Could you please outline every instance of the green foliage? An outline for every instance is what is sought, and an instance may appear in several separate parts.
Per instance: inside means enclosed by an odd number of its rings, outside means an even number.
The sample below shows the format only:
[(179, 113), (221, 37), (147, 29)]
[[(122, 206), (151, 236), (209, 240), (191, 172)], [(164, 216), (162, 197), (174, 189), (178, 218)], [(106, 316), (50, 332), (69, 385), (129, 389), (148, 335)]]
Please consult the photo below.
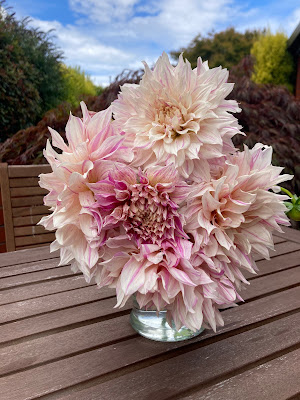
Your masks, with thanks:
[(300, 221), (300, 197), (299, 197), (295, 194), (293, 195), (290, 191), (285, 188), (281, 187), (281, 191), (282, 191), (290, 197), (290, 201), (285, 201), (284, 204), (286, 205), (287, 209), (286, 213), (289, 218), (295, 221)]
[(77, 106), (83, 96), (94, 96), (98, 94), (99, 88), (95, 86), (89, 77), (79, 67), (69, 67), (63, 64), (62, 63), (61, 68), (64, 80), (64, 86), (65, 90), (64, 95), (64, 100), (68, 101), (73, 107)]
[(285, 34), (280, 32), (272, 34), (269, 30), (263, 34), (255, 41), (251, 50), (251, 54), (255, 57), (254, 71), (252, 75), (252, 79), (255, 83), (264, 84), (262, 83), (268, 84), (269, 83), (277, 85), (285, 85), (291, 92), (293, 88), (292, 79), (293, 78), (294, 62), (292, 57), (287, 50), (287, 38)]
[(236, 32), (234, 28), (229, 28), (226, 30), (218, 33), (210, 32), (206, 38), (199, 35), (195, 38), (193, 40), (188, 47), (179, 49), (181, 51), (174, 51), (170, 53), (174, 59), (178, 58), (179, 54), (183, 52), (184, 57), (189, 60), (194, 69), (197, 65), (197, 59), (200, 55), (203, 60), (208, 60), (209, 66), (211, 68), (221, 65), (229, 69), (233, 66), (239, 63), (242, 58), (249, 54), (254, 41), (259, 35), (259, 31), (250, 31), (248, 30), (244, 33)]
[(46, 110), (55, 106), (62, 100), (63, 88), (63, 80), (60, 68), (61, 55), (51, 41), (48, 34), (32, 28), (28, 27), (28, 19), (17, 21), (14, 14), (7, 7), (5, 10), (5, 2), (0, 0), (0, 100), (1, 104), (0, 113), (0, 141), (19, 130), (34, 123), (43, 115)]

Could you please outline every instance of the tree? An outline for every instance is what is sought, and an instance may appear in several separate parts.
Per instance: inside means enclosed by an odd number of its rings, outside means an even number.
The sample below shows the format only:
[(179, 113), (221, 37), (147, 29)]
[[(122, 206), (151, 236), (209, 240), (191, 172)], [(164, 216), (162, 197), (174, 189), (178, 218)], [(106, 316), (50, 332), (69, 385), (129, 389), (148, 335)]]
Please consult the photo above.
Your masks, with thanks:
[(5, 1), (0, 1), (0, 100), (1, 104), (0, 111), (0, 141), (20, 129), (35, 123), (48, 109), (56, 106), (63, 100), (64, 82), (60, 67), (62, 55), (52, 42), (49, 33), (45, 33), (28, 26), (29, 19), (25, 18), (21, 21), (17, 21), (14, 14), (5, 5)]
[(187, 48), (182, 48), (178, 51), (172, 51), (171, 54), (174, 59), (177, 59), (181, 52), (189, 61), (194, 69), (197, 65), (197, 59), (200, 55), (203, 60), (208, 60), (210, 68), (219, 66), (220, 65), (229, 69), (233, 66), (239, 63), (242, 58), (249, 54), (254, 40), (258, 37), (259, 33), (258, 31), (250, 31), (248, 30), (244, 33), (239, 33), (233, 28), (229, 28), (224, 31), (218, 33), (210, 32), (207, 37), (199, 35), (194, 38)]
[(95, 86), (87, 74), (78, 67), (72, 67), (62, 64), (61, 68), (64, 80), (65, 91), (64, 95), (64, 99), (70, 103), (74, 107), (78, 106), (79, 103), (83, 96), (94, 96), (98, 94), (101, 88)]
[(263, 84), (267, 84), (269, 83), (277, 85), (285, 85), (291, 92), (293, 89), (293, 80), (294, 62), (292, 56), (287, 50), (287, 37), (284, 33), (280, 32), (273, 34), (268, 29), (268, 31), (258, 37), (258, 38), (254, 43), (251, 52), (255, 59), (254, 71), (252, 75), (252, 80), (256, 83)]

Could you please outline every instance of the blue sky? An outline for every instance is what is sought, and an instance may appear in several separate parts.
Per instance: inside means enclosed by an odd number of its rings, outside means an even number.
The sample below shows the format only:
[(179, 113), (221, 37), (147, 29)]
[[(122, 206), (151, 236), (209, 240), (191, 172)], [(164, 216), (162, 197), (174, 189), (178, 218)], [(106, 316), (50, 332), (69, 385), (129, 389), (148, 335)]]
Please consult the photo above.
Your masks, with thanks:
[(6, 4), (13, 7), (18, 17), (30, 16), (32, 20), (31, 24), (45, 31), (55, 29), (55, 41), (65, 54), (65, 63), (73, 66), (78, 65), (86, 71), (97, 84), (105, 85), (125, 68), (136, 69), (142, 67), (141, 61), (144, 60), (152, 64), (163, 51), (176, 50), (183, 46), (187, 46), (194, 37), (199, 33), (203, 35), (212, 30), (219, 31), (231, 26), (242, 32), (248, 29), (269, 27), (272, 31), (283, 30), (289, 36), (300, 21), (300, 5), (299, 0), (244, 0), (91, 0), (7, 0)]

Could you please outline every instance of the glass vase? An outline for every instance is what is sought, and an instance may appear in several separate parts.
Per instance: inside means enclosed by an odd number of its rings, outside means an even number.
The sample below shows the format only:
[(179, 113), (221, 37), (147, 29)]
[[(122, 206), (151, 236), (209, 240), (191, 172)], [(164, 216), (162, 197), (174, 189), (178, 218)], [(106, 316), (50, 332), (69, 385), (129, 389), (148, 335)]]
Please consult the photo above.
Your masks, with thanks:
[(172, 322), (172, 326), (171, 328), (166, 319), (166, 310), (161, 311), (158, 313), (154, 310), (150, 310), (140, 309), (135, 297), (133, 299), (133, 308), (130, 315), (130, 321), (133, 328), (136, 332), (145, 337), (152, 340), (164, 342), (174, 342), (186, 340), (190, 339), (199, 335), (204, 329), (204, 327), (194, 332), (186, 327), (181, 327), (177, 332), (174, 322)]

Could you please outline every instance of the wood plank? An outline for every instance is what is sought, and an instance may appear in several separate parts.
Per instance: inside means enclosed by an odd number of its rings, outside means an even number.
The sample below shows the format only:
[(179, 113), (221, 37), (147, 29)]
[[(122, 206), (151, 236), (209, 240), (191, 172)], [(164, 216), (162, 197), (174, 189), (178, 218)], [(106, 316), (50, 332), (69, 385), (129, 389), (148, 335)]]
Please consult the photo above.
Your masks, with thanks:
[(285, 289), (294, 286), (300, 285), (300, 267), (295, 267), (292, 273), (288, 273), (285, 271), (281, 271), (273, 274), (269, 276), (262, 276), (252, 281), (250, 285), (245, 285), (241, 291), (239, 292), (242, 298), (247, 301), (247, 300), (273, 292)]
[[(32, 283), (37, 282), (45, 281), (67, 276), (73, 276), (74, 274), (69, 266), (57, 266), (56, 268), (44, 270), (28, 273), (21, 274), (19, 275), (6, 277), (1, 279), (0, 284), (0, 289), (12, 288), (13, 286), (17, 290), (18, 286)], [(57, 263), (58, 265), (58, 260)]]
[[(55, 333), (46, 337), (39, 338), (25, 342), (0, 348), (0, 375), (10, 373), (22, 369), (34, 366), (38, 364), (48, 362), (55, 359), (71, 355), (78, 352), (87, 351), (94, 347), (105, 346), (121, 339), (123, 340), (127, 338), (138, 337), (137, 333), (133, 330), (129, 323), (129, 318), (118, 317), (116, 318), (84, 326), (67, 331)], [(26, 357), (26, 354), (30, 354), (30, 357)]]
[(32, 225), (36, 225), (41, 219), (45, 214), (42, 214), (38, 215), (32, 215), (23, 217), (19, 217), (13, 218), (13, 223), (14, 227), (25, 226)]
[(46, 164), (44, 165), (19, 165), (9, 166), (8, 171), (9, 176), (10, 178), (31, 177), (36, 177), (40, 174), (43, 173), (47, 173), (51, 172), (51, 168), (50, 165)]
[(258, 261), (257, 264), (259, 270), (256, 276), (246, 271), (244, 274), (245, 277), (250, 280), (256, 279), (257, 277), (276, 272), (290, 268), (295, 267), (300, 265), (300, 251), (296, 251), (286, 255), (282, 255), (272, 258), (271, 261), (266, 260)]
[(31, 197), (25, 197), (13, 198), (11, 199), (11, 203), (13, 208), (28, 206), (39, 206), (43, 205), (43, 200), (44, 196), (33, 196)]
[(11, 188), (10, 190), (11, 196), (12, 198), (17, 197), (23, 197), (37, 195), (44, 195), (48, 193), (49, 192), (45, 189), (38, 186), (33, 186), (35, 187), (29, 187), (15, 188)]
[(273, 240), (274, 244), (281, 243), (287, 241), (283, 238), (278, 236), (277, 237), (275, 233), (273, 236)]
[[(121, 309), (113, 308), (116, 303), (115, 297), (91, 303), (80, 305), (70, 308), (39, 315), (5, 324), (0, 327), (0, 343), (5, 343), (13, 341), (23, 342), (34, 337), (46, 336), (57, 331), (68, 330), (72, 329), (77, 326), (90, 324), (106, 318), (112, 318), (119, 315), (123, 315), (128, 324), (129, 318), (128, 314), (132, 308), (131, 300)], [(285, 291), (284, 301), (282, 294), (278, 294), (272, 295), (264, 299), (260, 299), (253, 302), (246, 303), (241, 306), (225, 310), (222, 312), (225, 322), (225, 326), (218, 329), (217, 335), (221, 335), (227, 332), (243, 328), (274, 317), (296, 310), (300, 308), (300, 292), (299, 287)], [(195, 340), (208, 338), (215, 335), (213, 331), (208, 330)]]
[(23, 246), (36, 244), (45, 243), (49, 243), (55, 240), (55, 233), (43, 233), (45, 234), (40, 234), (37, 236), (27, 236), (17, 237), (15, 238), (15, 242), (16, 246)]
[(32, 225), (33, 226), (18, 227), (14, 228), (14, 231), (15, 237), (29, 236), (33, 235), (37, 235), (46, 233), (50, 233), (42, 226), (38, 226)]
[(38, 226), (32, 225), (33, 226), (18, 227), (14, 228), (14, 231), (15, 237), (29, 236), (42, 234), (46, 233), (49, 233), (49, 231), (45, 231), (47, 230), (42, 226)]
[[(83, 276), (81, 275), (77, 275), (75, 276), (67, 277), (63, 279), (49, 281), (45, 281), (31, 284), (24, 286), (20, 286), (17, 290), (14, 288), (0, 291), (0, 305), (26, 300), (48, 295), (72, 290), (84, 287), (93, 286), (96, 291), (96, 284), (87, 284)], [(115, 290), (111, 289), (111, 296), (115, 295)]]
[[(275, 249), (274, 251), (270, 251), (270, 258), (273, 258), (283, 254), (288, 254), (297, 250), (300, 250), (300, 243), (289, 241), (290, 242), (285, 242), (279, 243), (275, 245)], [(261, 256), (257, 254), (254, 254), (254, 260), (257, 261), (263, 260), (265, 259)]]
[(46, 206), (40, 205), (38, 206), (23, 207), (13, 208), (12, 211), (13, 217), (18, 217), (34, 215), (46, 215), (50, 213), (49, 208)]
[[(101, 392), (101, 399), (127, 398), (130, 392), (130, 399), (141, 399), (141, 393), (151, 395), (158, 392), (162, 395), (168, 394), (172, 396), (190, 386), (201, 383), (249, 364), (291, 347), (298, 343), (300, 331), (300, 316), (293, 315), (211, 344), (203, 342), (199, 344), (200, 348), (193, 348), (193, 345), (184, 345), (180, 343), (154, 343), (141, 337), (131, 339), (93, 350), (44, 365), (39, 366), (35, 373), (30, 369), (0, 378), (0, 392), (6, 399), (9, 393), (10, 400), (39, 397), (98, 377), (147, 359), (173, 350), (180, 346), (184, 346), (186, 353), (180, 355), (134, 372), (134, 377), (131, 373), (106, 383), (97, 388), (98, 398)], [(161, 382), (163, 376), (164, 392), (162, 391)], [(238, 353), (238, 357), (233, 360), (232, 355)], [(79, 393), (81, 399), (89, 398)], [(194, 351), (189, 351), (189, 346)]]
[(97, 290), (93, 285), (88, 287), (80, 288), (76, 290), (53, 294), (32, 299), (21, 301), (0, 306), (0, 324), (45, 313), (50, 312), (64, 308), (73, 307), (77, 305), (99, 300), (104, 297), (111, 296), (111, 290)]
[(6, 248), (8, 252), (15, 251), (15, 241), (13, 229), (12, 208), (9, 187), (8, 171), (8, 167), (6, 163), (0, 163), (0, 176), (1, 192), (3, 212), (5, 231), (5, 236)]
[[(102, 327), (102, 322), (80, 327), (67, 331), (59, 332), (55, 334), (8, 346), (0, 350), (0, 375), (11, 371), (15, 371), (49, 361), (54, 360), (59, 357), (64, 357), (75, 353), (94, 348), (109, 342), (113, 338), (105, 332), (104, 336), (105, 340), (103, 342)], [(130, 327), (128, 317), (119, 317), (117, 324), (114, 319), (108, 323), (109, 331), (118, 331), (121, 325), (124, 332), (124, 336), (118, 335), (115, 340), (134, 335), (134, 331)], [(212, 331), (208, 331), (204, 336), (194, 339), (193, 343), (201, 341), (205, 338), (211, 337), (215, 335)], [(173, 346), (172, 343), (172, 349), (181, 347), (191, 343), (191, 341), (187, 342), (183, 342)], [(31, 358), (26, 358), (22, 360), (21, 354), (30, 354)], [(235, 328), (233, 324), (228, 328), (231, 330)], [(300, 323), (300, 314), (297, 314), (297, 317)]]
[[(60, 257), (59, 256), (59, 251), (57, 251), (50, 253), (49, 245), (42, 248), (36, 248), (25, 250), (21, 250), (14, 252), (8, 253), (4, 253), (0, 254), (0, 278), (3, 271), (7, 271), (6, 267), (7, 268), (12, 266), (16, 267), (15, 272), (12, 274), (17, 274), (17, 271), (22, 271), (22, 267), (31, 269), (30, 265), (32, 262), (33, 270), (35, 270), (35, 263), (44, 262), (54, 262), (50, 260)], [(55, 260), (55, 263), (58, 263), (60, 261)]]
[[(0, 291), (0, 305), (29, 299), (70, 290), (91, 285), (86, 283), (86, 282), (82, 274), (53, 281), (40, 281), (24, 286), (19, 286), (17, 290), (13, 287), (13, 288)], [(244, 300), (248, 300), (280, 290), (291, 287), (300, 283), (300, 266), (293, 271), (293, 274), (288, 274), (284, 271), (279, 272), (270, 276), (257, 278), (251, 285), (245, 287), (240, 293)], [(54, 268), (58, 266), (58, 261), (54, 260), (50, 260), (45, 262), (39, 262), (34, 264), (34, 269), (32, 268), (32, 264), (23, 264), (21, 270), (17, 271), (19, 267), (9, 267), (0, 269), (0, 277), (12, 276), (18, 273), (32, 272), (35, 270), (45, 270), (50, 268)], [(115, 295), (115, 290), (111, 288), (111, 295)]]
[[(0, 326), (0, 343), (6, 343), (15, 340), (26, 340), (34, 335), (38, 336), (43, 335), (48, 335), (52, 332), (75, 328), (73, 326), (90, 324), (102, 320), (114, 318), (120, 315), (129, 314), (132, 307), (131, 299), (122, 309), (115, 309), (116, 298), (105, 298), (108, 292), (106, 292), (106, 288), (103, 288), (100, 294), (104, 299), (90, 303), (80, 305), (44, 314), (39, 315), (5, 324)], [(128, 315), (126, 315), (126, 321), (128, 322)]]
[[(296, 327), (300, 320), (299, 314), (284, 318), (211, 344), (205, 345), (205, 341), (199, 344), (200, 348), (187, 344), (183, 354), (173, 352), (172, 358), (157, 362), (147, 367), (146, 361), (142, 364), (144, 368), (130, 372), (114, 379), (99, 384), (81, 391), (78, 382), (84, 379), (100, 377), (100, 383), (103, 369), (108, 370), (113, 378), (113, 369), (109, 370), (111, 364), (103, 360), (106, 348), (88, 352), (90, 365), (95, 370), (91, 372), (83, 354), (63, 361), (69, 361), (69, 369), (64, 371), (65, 382), (60, 381), (62, 386), (69, 387), (72, 379), (77, 386), (74, 391), (69, 389), (67, 396), (56, 394), (56, 399), (65, 400), (69, 399), (76, 400), (82, 399), (91, 400), (127, 399), (130, 392), (130, 400), (150, 399), (159, 396), (159, 400), (179, 398), (188, 390), (196, 386), (200, 387), (210, 381), (228, 374), (236, 373), (243, 368), (263, 362), (281, 352), (288, 352), (290, 348), (298, 344), (300, 326)], [(115, 352), (122, 361), (127, 361), (126, 366), (133, 359), (136, 353), (140, 353), (139, 360), (143, 360), (148, 344), (141, 338), (130, 340), (124, 343), (114, 345)], [(79, 366), (80, 361), (86, 369), (84, 378), (75, 375), (81, 371), (75, 371), (75, 367)], [(57, 363), (53, 363), (48, 366), (44, 366), (45, 370), (38, 369), (43, 374), (38, 378), (44, 377), (44, 373)], [(288, 339), (286, 334), (288, 328), (297, 329), (297, 333), (293, 332)], [(56, 390), (60, 389), (56, 380), (51, 389)], [(156, 352), (158, 346), (151, 347), (152, 353)], [(41, 383), (38, 390), (33, 393), (42, 393)], [(100, 362), (96, 362), (94, 354), (98, 355)], [(130, 349), (130, 341), (135, 350)], [(114, 360), (116, 369), (117, 355)], [(131, 351), (135, 354), (127, 354)], [(170, 349), (167, 345), (166, 351)], [(70, 377), (72, 371), (74, 375)], [(25, 377), (25, 373), (21, 377)]]
[(20, 188), (27, 187), (34, 187), (38, 186), (39, 179), (36, 175), (36, 177), (32, 177), (28, 178), (24, 177), (20, 178), (10, 178), (9, 182), (11, 188), (17, 188), (22, 187)]
[(20, 246), (16, 247), (16, 250), (31, 249), (31, 248), (42, 247), (49, 246), (49, 245), (48, 241), (47, 243), (37, 244), (24, 246)]
[(294, 241), (300, 243), (300, 231), (287, 227), (282, 227), (284, 233), (282, 233), (276, 232), (276, 235), (285, 239), (285, 240), (289, 240)]
[(192, 394), (180, 398), (180, 399), (189, 400), (195, 399), (200, 400), (226, 400), (234, 399), (253, 400), (255, 395), (255, 400), (283, 400), (290, 399), (295, 396), (299, 395), (297, 398), (300, 398), (300, 387), (299, 370), (296, 366), (300, 364), (300, 349), (299, 349), (283, 355), (275, 359), (227, 379), (220, 381), (212, 386), (206, 387)]
[[(38, 271), (42, 271), (48, 269), (59, 268), (58, 263), (59, 265), (59, 259), (57, 258), (50, 258), (52, 259), (47, 259), (45, 260), (27, 263), (25, 263), (18, 265), (14, 265), (6, 267), (1, 267), (0, 270), (0, 279), (6, 277), (24, 274), (27, 273)], [(54, 252), (58, 256), (58, 252)]]

